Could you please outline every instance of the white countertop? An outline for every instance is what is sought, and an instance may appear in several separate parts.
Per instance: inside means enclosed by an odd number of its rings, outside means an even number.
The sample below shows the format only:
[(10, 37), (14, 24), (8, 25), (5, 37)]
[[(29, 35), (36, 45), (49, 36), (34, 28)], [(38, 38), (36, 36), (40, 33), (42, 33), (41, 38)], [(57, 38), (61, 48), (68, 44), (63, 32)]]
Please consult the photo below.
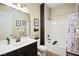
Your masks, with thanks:
[[(13, 51), (22, 47), (26, 46), (35, 42), (36, 42), (38, 41), (27, 37), (22, 37), (20, 42), (11, 42), (10, 45), (6, 44), (2, 43), (4, 44), (0, 44), (0, 55), (5, 54), (9, 52)], [(11, 38), (11, 40), (12, 40), (12, 39)]]

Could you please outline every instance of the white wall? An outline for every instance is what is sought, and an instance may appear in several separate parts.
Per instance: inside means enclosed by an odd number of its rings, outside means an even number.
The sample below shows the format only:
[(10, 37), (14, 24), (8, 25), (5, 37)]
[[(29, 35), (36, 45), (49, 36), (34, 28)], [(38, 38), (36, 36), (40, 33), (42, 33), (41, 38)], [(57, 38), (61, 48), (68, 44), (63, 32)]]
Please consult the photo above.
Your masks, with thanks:
[[(60, 55), (66, 55), (66, 40), (67, 40), (67, 21), (68, 21), (68, 14), (72, 13), (71, 13), (76, 11), (76, 4), (73, 4), (71, 3), (71, 4), (62, 4), (63, 5), (57, 6), (58, 7), (52, 8), (52, 12), (51, 12), (51, 18), (53, 20), (53, 22), (56, 22), (56, 24), (52, 26), (52, 36), (54, 37), (52, 39), (57, 40), (58, 41), (58, 44), (55, 46), (57, 48), (53, 49), (54, 52)], [(53, 30), (53, 29), (55, 29)], [(54, 28), (53, 28), (54, 27)], [(53, 33), (54, 32), (54, 33)]]
[(51, 16), (51, 8), (49, 8), (45, 3), (45, 10), (44, 8), (45, 14), (44, 18), (45, 16), (45, 19), (49, 19)]
[[(51, 47), (53, 48), (51, 48), (53, 53), (55, 53), (59, 55), (66, 55), (66, 43), (67, 35), (66, 30), (67, 32), (66, 27), (67, 22), (65, 18), (61, 17), (62, 18), (59, 18), (55, 20), (51, 20), (50, 30), (50, 34), (51, 38), (50, 36), (51, 42), (50, 44), (53, 45)], [(55, 45), (51, 44), (55, 41), (57, 41), (57, 44)]]
[[(11, 12), (11, 10), (9, 10), (7, 11), (7, 8), (5, 9), (5, 7), (3, 5), (0, 4), (0, 40), (6, 39), (6, 37), (9, 37), (12, 32), (12, 21), (13, 21), (13, 17), (12, 17), (12, 14), (10, 13)], [(7, 12), (6, 11), (7, 11)]]
[(63, 4), (62, 4), (56, 7), (52, 8), (51, 17), (52, 19), (60, 16), (65, 15), (72, 12), (76, 11), (76, 4), (75, 3), (71, 3), (67, 4), (69, 3), (65, 3)]
[[(25, 3), (27, 4), (27, 8), (25, 8), (23, 9), (13, 5), (9, 3), (5, 3), (5, 5), (7, 5), (11, 7), (15, 8), (24, 12), (30, 14), (31, 29), (30, 28), (31, 32), (31, 36), (34, 37), (35, 33), (34, 32), (34, 18), (35, 18), (39, 19), (40, 22), (40, 5), (39, 3)], [(38, 29), (40, 27), (40, 23), (39, 22), (39, 26)], [(2, 37), (1, 35), (0, 37)], [(2, 8), (2, 7), (1, 6), (1, 8)], [(9, 9), (9, 11), (10, 11), (10, 10)], [(1, 25), (1, 24), (0, 23), (0, 25)], [(40, 32), (40, 31), (39, 30), (39, 32)], [(3, 32), (3, 34), (4, 34), (4, 33)], [(40, 34), (39, 33), (39, 35), (40, 35)]]
[(34, 33), (34, 18), (39, 19), (39, 24), (38, 29), (39, 27), (39, 33), (38, 31), (40, 37), (40, 4), (38, 3), (27, 3), (27, 5), (28, 11), (30, 15), (31, 25), (31, 35), (34, 39), (34, 37), (36, 33)]
[(49, 21), (51, 15), (50, 12), (51, 14), (51, 9), (45, 4), (45, 9), (44, 7), (45, 16), (44, 14), (45, 20), (45, 38), (44, 42), (45, 40), (45, 45), (47, 45), (48, 41), (46, 40), (48, 40), (49, 28), (48, 30), (49, 25), (48, 22), (49, 24), (48, 19)]
[[(51, 24), (49, 29), (50, 34), (51, 38), (49, 39), (53, 39), (52, 40), (48, 47), (50, 51), (51, 50), (54, 54), (55, 53), (59, 55), (66, 55), (66, 39), (67, 39), (66, 35), (68, 35), (66, 33), (67, 29), (66, 31), (67, 26), (68, 14), (76, 11), (76, 4), (68, 3), (70, 4), (64, 4), (57, 6), (53, 8), (51, 8), (51, 12), (50, 15), (51, 14), (49, 18), (51, 18), (51, 23), (49, 24)], [(52, 44), (55, 40), (59, 42), (55, 45), (52, 45)], [(45, 35), (48, 33), (46, 32), (46, 34)], [(47, 32), (48, 30), (46, 30)], [(46, 38), (45, 40), (47, 40)], [(47, 10), (48, 10), (48, 9), (47, 8)], [(49, 11), (50, 11), (50, 10), (49, 9)], [(48, 14), (48, 15), (49, 15), (50, 14)], [(45, 20), (46, 20), (46, 19), (45, 18)], [(56, 24), (55, 25), (55, 23), (56, 23)], [(46, 27), (46, 24), (45, 25)], [(51, 44), (51, 45), (50, 46), (50, 44)]]

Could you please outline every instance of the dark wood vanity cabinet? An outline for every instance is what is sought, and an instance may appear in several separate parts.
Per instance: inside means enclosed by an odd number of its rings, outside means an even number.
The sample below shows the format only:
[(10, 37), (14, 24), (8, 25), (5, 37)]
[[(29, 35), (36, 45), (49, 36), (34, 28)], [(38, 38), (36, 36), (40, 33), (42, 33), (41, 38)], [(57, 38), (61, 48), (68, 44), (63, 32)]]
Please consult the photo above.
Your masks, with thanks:
[(34, 43), (33, 43), (29, 45), (25, 46), (13, 51), (2, 55), (0, 56), (37, 56), (37, 42), (36, 42)]

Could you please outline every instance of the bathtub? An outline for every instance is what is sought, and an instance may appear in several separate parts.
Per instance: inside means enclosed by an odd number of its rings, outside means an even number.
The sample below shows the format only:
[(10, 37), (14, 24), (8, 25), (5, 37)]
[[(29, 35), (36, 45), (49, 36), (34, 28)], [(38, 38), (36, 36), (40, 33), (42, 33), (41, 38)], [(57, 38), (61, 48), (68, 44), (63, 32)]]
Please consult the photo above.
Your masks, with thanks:
[(55, 45), (52, 44), (52, 42), (50, 42), (46, 44), (47, 50), (48, 51), (57, 55), (62, 56), (66, 56), (66, 48), (65, 47), (61, 47), (58, 43)]

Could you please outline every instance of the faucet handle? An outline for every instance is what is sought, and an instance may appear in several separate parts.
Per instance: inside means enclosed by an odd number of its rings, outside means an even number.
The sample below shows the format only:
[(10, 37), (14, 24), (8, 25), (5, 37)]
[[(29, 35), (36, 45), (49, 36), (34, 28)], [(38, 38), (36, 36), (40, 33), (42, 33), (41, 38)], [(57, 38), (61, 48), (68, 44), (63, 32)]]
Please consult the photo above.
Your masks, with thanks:
[(50, 37), (50, 35), (47, 36)]
[(58, 41), (55, 41), (51, 44), (56, 45)]
[(19, 36), (16, 40), (16, 42), (20, 42), (20, 38)]

